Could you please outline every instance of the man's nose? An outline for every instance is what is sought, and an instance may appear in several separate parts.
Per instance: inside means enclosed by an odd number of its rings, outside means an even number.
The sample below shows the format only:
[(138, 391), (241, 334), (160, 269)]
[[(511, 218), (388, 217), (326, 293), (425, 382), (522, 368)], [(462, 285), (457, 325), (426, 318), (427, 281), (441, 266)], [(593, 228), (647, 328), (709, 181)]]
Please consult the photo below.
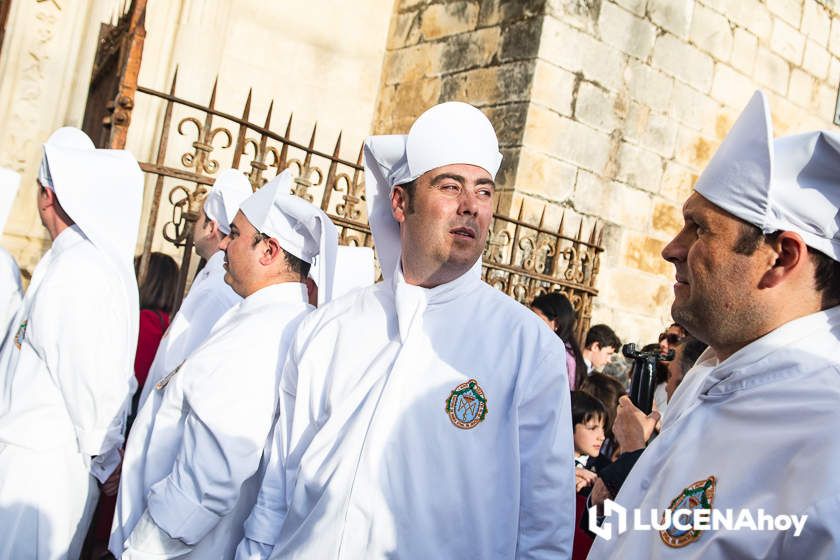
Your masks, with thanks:
[(459, 213), (464, 214), (477, 215), (478, 211), (478, 199), (476, 194), (469, 189), (463, 189), (459, 203)]
[(664, 247), (661, 253), (663, 259), (671, 263), (677, 263), (685, 260), (687, 250), (686, 246), (681, 239), (682, 232), (680, 232)]

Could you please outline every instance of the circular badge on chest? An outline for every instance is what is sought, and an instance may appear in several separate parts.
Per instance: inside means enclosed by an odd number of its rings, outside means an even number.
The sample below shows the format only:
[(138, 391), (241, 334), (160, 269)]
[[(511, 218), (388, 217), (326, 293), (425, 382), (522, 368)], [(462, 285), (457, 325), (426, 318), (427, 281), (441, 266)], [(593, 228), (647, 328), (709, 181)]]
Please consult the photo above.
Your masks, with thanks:
[(487, 400), (483, 391), (474, 378), (457, 386), (450, 394), (446, 401), (446, 410), (453, 425), (462, 429), (469, 429), (473, 428), (483, 421), (487, 413)]

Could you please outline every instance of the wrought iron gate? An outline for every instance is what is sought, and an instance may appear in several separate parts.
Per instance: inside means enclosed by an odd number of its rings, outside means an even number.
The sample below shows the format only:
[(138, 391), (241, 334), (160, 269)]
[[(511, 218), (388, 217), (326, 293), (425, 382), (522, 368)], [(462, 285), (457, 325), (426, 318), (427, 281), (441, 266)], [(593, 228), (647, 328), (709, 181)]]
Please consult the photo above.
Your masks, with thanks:
[[(121, 114), (119, 124), (113, 117), (102, 122), (110, 127), (111, 147), (123, 147), (135, 102), (160, 104), (162, 117), (154, 161), (141, 162), (141, 168), (153, 181), (154, 187), (148, 219), (143, 226), (143, 247), (140, 275), (145, 274), (149, 255), (158, 234), (180, 249), (182, 254), (179, 299), (183, 294), (192, 270), (193, 227), (203, 198), (218, 172), (227, 167), (243, 170), (255, 190), (286, 168), (293, 168), (294, 182), (293, 193), (321, 207), (334, 221), (340, 232), (340, 243), (346, 245), (373, 246), (366, 213), (361, 145), (354, 161), (341, 158), (342, 135), (324, 152), (317, 147), (317, 126), (300, 137), (293, 136), (293, 120), (291, 116), (285, 121), (282, 134), (272, 129), (273, 102), (260, 124), (251, 119), (251, 92), (247, 94), (242, 111), (235, 115), (216, 108), (217, 83), (213, 87), (206, 105), (176, 96), (177, 70), (167, 92), (136, 85), (137, 66), (118, 80), (117, 97), (108, 107), (116, 107)], [(601, 232), (597, 224), (584, 232), (582, 223), (575, 234), (566, 233), (562, 222), (557, 230), (545, 228), (542, 219), (536, 224), (525, 221), (522, 214), (512, 217), (496, 212), (491, 227), (491, 232), (483, 257), (483, 279), (523, 303), (546, 291), (560, 291), (569, 297), (578, 315), (578, 338), (582, 337), (589, 326), (602, 245)], [(145, 10), (144, 0), (134, 0), (125, 18), (142, 26), (142, 15), (132, 10)], [(124, 33), (137, 32), (138, 26), (124, 25)], [(165, 223), (159, 224), (161, 212), (166, 214)]]

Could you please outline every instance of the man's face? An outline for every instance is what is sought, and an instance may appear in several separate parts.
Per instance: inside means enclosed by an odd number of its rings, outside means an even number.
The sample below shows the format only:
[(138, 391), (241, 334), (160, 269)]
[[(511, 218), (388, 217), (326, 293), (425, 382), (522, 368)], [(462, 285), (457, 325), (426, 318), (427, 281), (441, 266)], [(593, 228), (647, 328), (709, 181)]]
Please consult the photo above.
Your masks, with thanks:
[(452, 280), (467, 271), (480, 257), (484, 249), (493, 212), (494, 183), (489, 173), (481, 167), (464, 164), (454, 164), (433, 169), (417, 179), (409, 205), (404, 188), (393, 195), (392, 204), (395, 218), (401, 224), (400, 231), (404, 262), (411, 263), (412, 273), (418, 276), (419, 283), (427, 282), (433, 285)]
[(662, 251), (663, 258), (675, 265), (676, 270), (675, 297), (672, 309), (673, 319), (700, 339), (710, 343), (729, 344), (730, 341), (749, 340), (751, 326), (755, 323), (756, 313), (761, 314), (760, 306), (755, 300), (758, 282), (767, 268), (767, 249), (760, 248), (751, 256), (736, 253), (734, 249), (744, 229), (744, 223), (694, 192), (683, 206), (685, 226)]
[(239, 296), (246, 297), (252, 292), (252, 287), (259, 275), (260, 269), (260, 260), (264, 251), (264, 241), (255, 243), (258, 233), (240, 210), (236, 215), (231, 225), (231, 233), (223, 239), (219, 248), (225, 251), (225, 260), (224, 267), (226, 271), (224, 279)]
[(194, 227), (194, 246), (197, 254), (206, 260), (210, 258), (219, 248), (219, 245), (223, 235), (214, 221), (208, 219), (202, 206), (199, 212), (199, 215)]
[(615, 352), (615, 348), (611, 346), (602, 346), (597, 341), (589, 347), (590, 354), (589, 358), (593, 368), (599, 370), (604, 366), (610, 362), (612, 356)]

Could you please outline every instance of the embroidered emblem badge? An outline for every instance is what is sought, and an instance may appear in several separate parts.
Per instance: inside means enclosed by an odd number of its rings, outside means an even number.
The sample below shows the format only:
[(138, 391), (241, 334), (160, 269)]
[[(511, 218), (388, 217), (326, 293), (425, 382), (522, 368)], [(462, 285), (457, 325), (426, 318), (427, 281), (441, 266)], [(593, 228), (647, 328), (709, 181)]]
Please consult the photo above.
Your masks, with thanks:
[(469, 429), (473, 428), (483, 421), (487, 413), (487, 401), (483, 391), (474, 378), (457, 386), (450, 394), (446, 401), (446, 410), (452, 423), (457, 427), (463, 429)]
[[(713, 475), (706, 479), (698, 481), (688, 486), (673, 500), (668, 508), (672, 514), (680, 509), (695, 510), (711, 510), (715, 491), (716, 479)], [(676, 528), (672, 517), (671, 526), (660, 531), (660, 536), (663, 542), (668, 546), (675, 548), (683, 547), (697, 540), (701, 535), (702, 531), (691, 528), (684, 530)], [(684, 517), (679, 520), (683, 525), (693, 525), (693, 520)], [(663, 523), (665, 518), (663, 514)]]
[(20, 349), (24, 338), (28, 322), (28, 320), (24, 320), (20, 325), (14, 339), (15, 345), (17, 349)]

